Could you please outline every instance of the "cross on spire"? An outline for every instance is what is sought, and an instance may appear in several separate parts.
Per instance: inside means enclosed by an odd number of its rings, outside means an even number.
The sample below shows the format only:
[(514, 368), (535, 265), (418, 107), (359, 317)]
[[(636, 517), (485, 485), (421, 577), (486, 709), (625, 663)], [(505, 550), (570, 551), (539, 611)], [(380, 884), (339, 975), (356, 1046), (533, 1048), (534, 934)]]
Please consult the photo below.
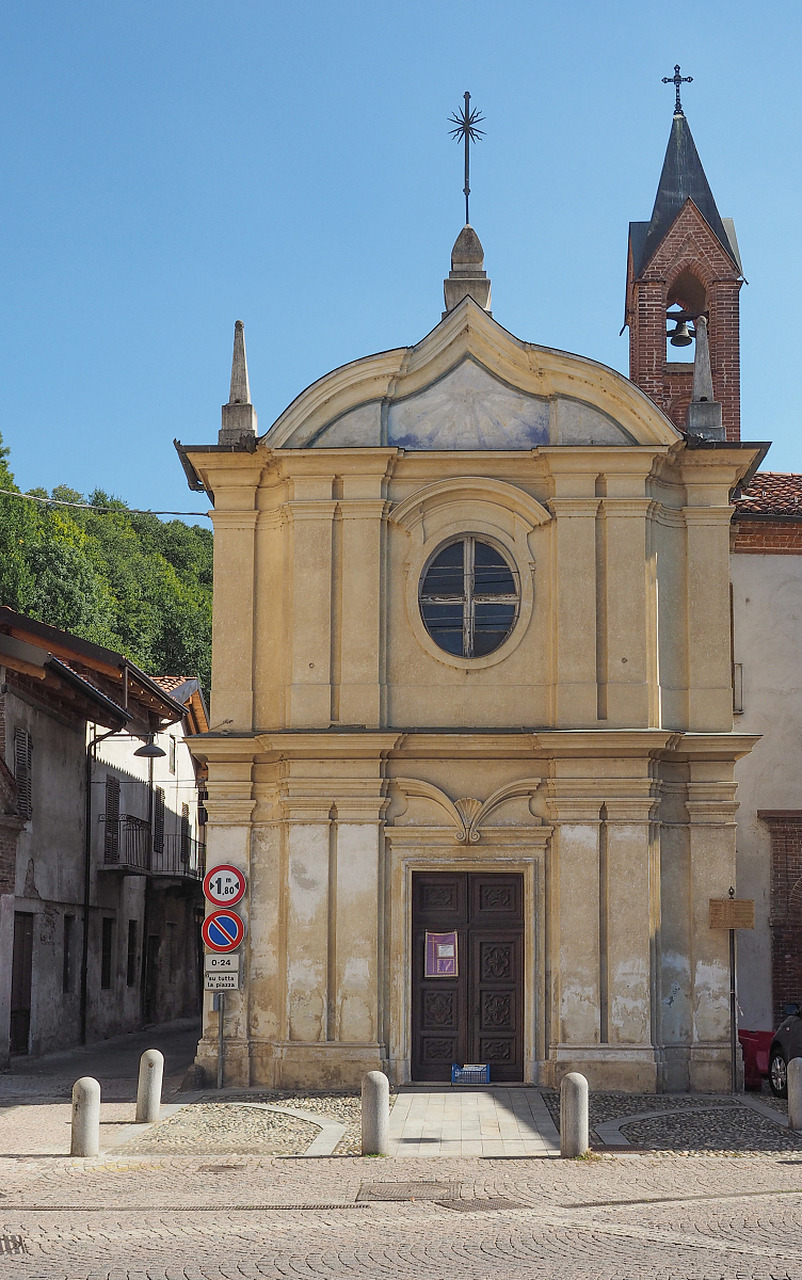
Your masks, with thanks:
[(449, 133), (457, 142), (464, 139), (464, 162), (465, 184), (464, 188), (466, 225), (470, 223), (469, 214), (469, 200), (470, 190), (469, 179), (470, 157), (470, 142), (476, 143), (485, 133), (476, 126), (485, 119), (476, 109), (470, 110), (470, 93), (464, 92), (464, 106), (458, 111), (452, 114), (448, 119), (456, 126)]
[(693, 77), (682, 77), (680, 73), (680, 64), (676, 64), (674, 68), (674, 77), (662, 77), (662, 83), (666, 84), (673, 83), (676, 91), (676, 97), (674, 115), (684, 115), (681, 102), (680, 89), (682, 83), (692, 83)]

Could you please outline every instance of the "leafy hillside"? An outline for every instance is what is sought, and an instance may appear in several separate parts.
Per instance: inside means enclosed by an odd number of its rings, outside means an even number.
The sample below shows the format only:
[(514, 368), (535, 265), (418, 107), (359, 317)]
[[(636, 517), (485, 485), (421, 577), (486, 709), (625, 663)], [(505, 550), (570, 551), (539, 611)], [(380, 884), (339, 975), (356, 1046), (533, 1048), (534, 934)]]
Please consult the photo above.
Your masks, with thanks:
[[(150, 674), (198, 675), (208, 695), (211, 671), (212, 529), (129, 512), (125, 503), (96, 490), (88, 499), (64, 486), (48, 492), (37, 488), (29, 492), (41, 497), (115, 508), (110, 514), (52, 506), (0, 495), (0, 603), (126, 655)], [(0, 441), (0, 488), (19, 492), (8, 462), (9, 451)]]

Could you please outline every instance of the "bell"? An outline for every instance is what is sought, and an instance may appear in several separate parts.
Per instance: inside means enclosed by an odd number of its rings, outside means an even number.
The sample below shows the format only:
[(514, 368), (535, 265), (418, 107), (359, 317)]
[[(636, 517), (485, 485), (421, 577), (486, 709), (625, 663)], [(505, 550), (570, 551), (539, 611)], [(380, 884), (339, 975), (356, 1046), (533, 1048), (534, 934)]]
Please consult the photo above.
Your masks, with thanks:
[(687, 321), (683, 320), (677, 322), (675, 329), (670, 333), (669, 338), (670, 344), (679, 347), (684, 347), (691, 344), (693, 340), (688, 328)]

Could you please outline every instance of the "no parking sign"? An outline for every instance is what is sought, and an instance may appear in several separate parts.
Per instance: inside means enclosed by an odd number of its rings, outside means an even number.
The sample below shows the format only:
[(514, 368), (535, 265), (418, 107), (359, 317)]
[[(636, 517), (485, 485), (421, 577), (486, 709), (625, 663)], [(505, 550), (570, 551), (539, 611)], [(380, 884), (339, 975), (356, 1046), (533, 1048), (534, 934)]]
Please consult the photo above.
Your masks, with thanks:
[(233, 911), (226, 909), (214, 911), (207, 916), (202, 925), (202, 935), (204, 943), (214, 952), (227, 952), (235, 949), (243, 942), (244, 932), (244, 925), (242, 919)]

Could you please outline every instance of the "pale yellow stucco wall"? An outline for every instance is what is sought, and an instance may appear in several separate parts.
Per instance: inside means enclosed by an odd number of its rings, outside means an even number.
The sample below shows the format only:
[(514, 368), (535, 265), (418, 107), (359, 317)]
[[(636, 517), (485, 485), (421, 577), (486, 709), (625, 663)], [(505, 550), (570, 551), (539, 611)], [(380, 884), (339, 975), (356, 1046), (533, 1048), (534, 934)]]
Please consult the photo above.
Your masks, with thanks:
[[(729, 1088), (728, 937), (707, 928), (708, 898), (725, 895), (735, 874), (735, 764), (755, 739), (733, 733), (728, 572), (729, 493), (758, 455), (750, 446), (688, 447), (666, 418), (627, 379), (591, 361), (518, 342), (467, 298), (418, 346), (369, 358), (329, 374), (297, 399), (253, 450), (189, 447), (187, 456), (215, 499), (215, 603), (212, 732), (193, 744), (209, 767), (209, 859), (239, 864), (249, 875), (244, 989), (227, 1000), (227, 1081), (280, 1086), (354, 1085), (365, 1070), (382, 1066), (397, 1083), (410, 1078), (410, 880), (414, 870), (503, 868), (523, 873), (525, 897), (525, 1079), (555, 1084), (565, 1070), (581, 1069), (597, 1088)], [(520, 575), (520, 617), (501, 649), (483, 659), (456, 659), (440, 651), (422, 624), (416, 595), (421, 572), (437, 545), (461, 532), (482, 535), (501, 547)], [(495, 430), (507, 431), (506, 402), (520, 438), (529, 406), (544, 441), (529, 448), (455, 447), (462, 409), (449, 398), (449, 376), (468, 358), (482, 371), (460, 383), (483, 424), (485, 374), (499, 387)], [(448, 447), (393, 446), (394, 405), (404, 403), (398, 420)], [(211, 1067), (216, 1052), (217, 1017), (208, 1010), (198, 1060)]]

